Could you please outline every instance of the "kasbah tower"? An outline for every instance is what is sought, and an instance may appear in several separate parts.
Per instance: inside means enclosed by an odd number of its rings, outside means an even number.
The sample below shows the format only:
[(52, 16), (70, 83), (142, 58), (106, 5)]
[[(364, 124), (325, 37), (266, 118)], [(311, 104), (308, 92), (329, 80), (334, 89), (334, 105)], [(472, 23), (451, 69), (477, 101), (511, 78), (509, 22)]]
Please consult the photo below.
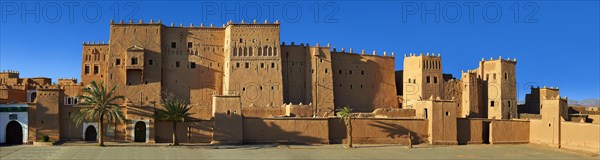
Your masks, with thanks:
[[(405, 139), (388, 136), (375, 127), (383, 124), (378, 121), (385, 121), (404, 128), (402, 134), (413, 133), (418, 141), (433, 144), (458, 144), (465, 135), (488, 135), (467, 143), (529, 143), (529, 134), (518, 134), (521, 139), (501, 141), (493, 138), (517, 132), (493, 132), (494, 125), (507, 124), (520, 126), (507, 129), (522, 129), (531, 134), (538, 133), (530, 129), (538, 126), (547, 127), (546, 122), (560, 124), (558, 116), (568, 121), (566, 98), (559, 97), (558, 88), (533, 88), (524, 105), (517, 105), (516, 80), (516, 58), (481, 59), (478, 68), (464, 71), (459, 79), (443, 72), (442, 55), (438, 53), (408, 53), (403, 56), (404, 71), (395, 71), (396, 53), (334, 48), (329, 44), (287, 43), (280, 41), (280, 21), (229, 22), (220, 26), (210, 24), (166, 25), (159, 21), (140, 22), (110, 22), (110, 38), (108, 42), (84, 42), (82, 46), (81, 83), (74, 79), (59, 79), (57, 84), (53, 84), (49, 78), (19, 78), (19, 73), (14, 71), (3, 71), (0, 75), (0, 103), (13, 104), (24, 103), (27, 108), (27, 131), (23, 142), (33, 142), (46, 135), (55, 140), (87, 140), (88, 131), (99, 127), (96, 122), (87, 122), (77, 125), (70, 118), (71, 114), (86, 106), (78, 105), (81, 90), (93, 81), (109, 86), (118, 85), (116, 94), (126, 96), (119, 102), (128, 121), (107, 123), (106, 141), (159, 143), (171, 141), (171, 123), (155, 120), (155, 110), (161, 108), (160, 102), (163, 98), (172, 97), (188, 101), (192, 107), (192, 120), (180, 124), (177, 133), (182, 141), (193, 143), (203, 142), (224, 143), (278, 142), (323, 143), (339, 143), (346, 140), (334, 111), (345, 106), (352, 107), (357, 119), (356, 138), (357, 143), (406, 143)], [(463, 126), (476, 126), (475, 123), (490, 127), (479, 130), (483, 133), (464, 133)], [(521, 118), (523, 113), (549, 115), (530, 122)], [(289, 134), (312, 135), (315, 139)]]
[[(117, 94), (125, 96), (126, 113), (128, 120), (133, 124), (138, 121), (147, 123), (150, 128), (154, 127), (153, 114), (161, 99), (168, 95), (189, 101), (193, 108), (194, 117), (200, 119), (212, 119), (216, 112), (239, 113), (243, 111), (245, 117), (270, 117), (283, 115), (305, 117), (323, 117), (334, 116), (335, 107), (349, 106), (360, 112), (370, 112), (378, 108), (399, 108), (400, 104), (397, 97), (394, 75), (394, 54), (376, 55), (375, 51), (371, 54), (354, 54), (343, 49), (339, 52), (327, 46), (292, 43), (288, 45), (280, 41), (280, 22), (249, 22), (229, 23), (219, 27), (211, 25), (187, 26), (163, 25), (161, 21), (145, 23), (143, 21), (126, 23), (122, 21), (118, 23), (111, 22), (109, 43), (84, 42), (82, 67), (81, 86), (85, 86), (92, 81), (103, 82), (108, 86), (119, 84)], [(239, 96), (240, 108), (230, 108), (216, 105), (213, 96)], [(156, 137), (150, 132), (149, 137)]]

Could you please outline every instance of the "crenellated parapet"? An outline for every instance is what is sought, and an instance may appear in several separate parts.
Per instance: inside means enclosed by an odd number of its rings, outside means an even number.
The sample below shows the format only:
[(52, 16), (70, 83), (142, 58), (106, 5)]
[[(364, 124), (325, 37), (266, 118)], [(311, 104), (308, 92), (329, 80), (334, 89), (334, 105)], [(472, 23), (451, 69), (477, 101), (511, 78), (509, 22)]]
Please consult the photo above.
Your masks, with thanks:
[(58, 84), (61, 85), (73, 85), (77, 84), (78, 80), (79, 79), (73, 78), (58, 78)]
[(422, 56), (431, 57), (436, 57), (441, 58), (441, 54), (439, 52), (436, 56), (435, 53), (430, 53), (428, 52), (424, 55), (423, 53), (419, 53), (417, 56), (417, 53), (410, 53), (407, 55), (405, 54), (404, 56), (405, 58), (410, 57), (424, 57)]
[(101, 41), (84, 41), (83, 40), (82, 45), (87, 46), (98, 46), (105, 45), (109, 45), (109, 42)]
[(353, 48), (349, 48), (349, 49), (347, 52), (345, 48), (341, 48), (341, 49), (339, 52), (336, 47), (333, 47), (331, 51), (333, 53), (351, 54), (354, 54), (364, 56), (384, 57), (395, 57), (395, 52), (391, 52), (389, 55), (387, 51), (383, 51), (383, 54), (378, 54), (376, 50), (374, 50), (370, 53), (372, 54), (367, 54), (363, 48), (361, 51), (361, 53), (355, 53)]
[(59, 90), (61, 89), (59, 85), (55, 84), (48, 84), (44, 85), (41, 85), (37, 86), (37, 90)]
[(15, 74), (19, 74), (19, 71), (11, 70), (2, 70), (0, 73), (5, 74), (10, 74), (8, 73)]
[(504, 62), (509, 62), (516, 63), (517, 61), (516, 57), (515, 59), (514, 57), (511, 61), (511, 58), (509, 58), (503, 59), (502, 56), (498, 56), (500, 57), (497, 59), (495, 59), (492, 57), (491, 56), (489, 60), (485, 60), (483, 57), (481, 60), (482, 62), (487, 61), (495, 61), (500, 60)]

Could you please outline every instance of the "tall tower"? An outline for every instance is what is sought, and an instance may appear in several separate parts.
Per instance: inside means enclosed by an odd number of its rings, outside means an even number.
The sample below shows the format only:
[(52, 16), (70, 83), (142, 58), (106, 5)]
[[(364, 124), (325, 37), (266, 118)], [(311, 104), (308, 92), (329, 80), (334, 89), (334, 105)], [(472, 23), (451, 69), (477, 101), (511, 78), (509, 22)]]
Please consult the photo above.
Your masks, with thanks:
[(443, 98), (441, 93), (443, 88), (442, 65), (441, 57), (439, 54), (436, 56), (432, 54), (427, 53), (426, 55), (421, 54), (417, 56), (418, 55), (412, 53), (408, 56), (405, 56), (404, 61), (403, 84), (403, 96), (404, 100), (403, 104), (403, 108), (415, 108), (414, 104), (419, 100)]
[(487, 106), (485, 106), (484, 96), (482, 83), (480, 78), (478, 78), (476, 70), (470, 70), (466, 72), (463, 71), (461, 80), (462, 84), (462, 98), (460, 104), (462, 104), (461, 113), (458, 117), (464, 117), (481, 118), (485, 116), (486, 112)]
[(84, 41), (83, 45), (82, 58), (82, 62), (81, 79), (83, 84), (86, 85), (90, 83), (91, 81), (95, 81), (99, 83), (105, 80), (103, 76), (106, 76), (108, 67), (108, 63), (109, 45), (105, 43), (97, 43), (93, 42), (91, 43), (87, 42), (86, 44)]
[(478, 70), (478, 76), (482, 78), (487, 88), (487, 105), (488, 119), (506, 119), (517, 118), (517, 108), (516, 85), (516, 59), (512, 60), (509, 59), (503, 60), (501, 56), (500, 58), (495, 60), (492, 58), (486, 61), (482, 59), (480, 62)]
[(279, 22), (271, 23), (257, 24), (256, 22), (248, 24), (243, 21), (237, 25), (231, 22), (227, 25), (225, 32), (225, 43), (224, 52), (225, 62), (223, 86), (223, 94), (240, 94), (243, 107), (254, 106), (262, 107), (269, 106), (279, 106), (283, 104), (282, 61), (280, 51)]

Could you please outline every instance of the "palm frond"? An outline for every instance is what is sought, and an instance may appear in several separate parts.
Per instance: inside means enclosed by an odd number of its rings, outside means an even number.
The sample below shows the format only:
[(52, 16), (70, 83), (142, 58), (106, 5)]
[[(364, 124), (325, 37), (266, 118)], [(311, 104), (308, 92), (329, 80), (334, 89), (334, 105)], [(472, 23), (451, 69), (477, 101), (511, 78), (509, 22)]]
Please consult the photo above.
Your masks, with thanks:
[(93, 80), (88, 86), (82, 89), (83, 93), (79, 98), (81, 101), (80, 105), (85, 106), (73, 114), (72, 118), (76, 123), (78, 125), (85, 121), (97, 121), (100, 117), (100, 115), (104, 115), (107, 120), (112, 121), (116, 120), (120, 121), (124, 121), (125, 117), (122, 112), (120, 107), (113, 102), (126, 98), (123, 96), (114, 96), (114, 94), (118, 85), (114, 85), (108, 92), (102, 82), (98, 83)]
[(191, 107), (187, 101), (181, 99), (171, 98), (165, 98), (160, 102), (164, 109), (158, 109), (157, 111), (156, 118), (160, 120), (174, 122), (182, 122), (187, 120), (190, 119), (192, 113), (190, 113)]

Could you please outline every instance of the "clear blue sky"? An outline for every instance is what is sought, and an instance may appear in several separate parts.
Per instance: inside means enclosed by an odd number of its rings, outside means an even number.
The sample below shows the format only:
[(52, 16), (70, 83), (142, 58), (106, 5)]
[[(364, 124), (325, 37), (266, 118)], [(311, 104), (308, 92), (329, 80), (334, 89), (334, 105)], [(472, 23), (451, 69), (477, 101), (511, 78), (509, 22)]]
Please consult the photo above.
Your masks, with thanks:
[(275, 2), (254, 1), (250, 2), (225, 2), (155, 1), (149, 2), (129, 1), (107, 2), (94, 1), (82, 2), (46, 1), (36, 2), (20, 2), (2, 1), (0, 9), (1, 16), (0, 35), (0, 70), (19, 70), (22, 77), (44, 76), (53, 78), (66, 77), (80, 78), (82, 41), (109, 41), (109, 19), (139, 20), (161, 19), (164, 24), (174, 24), (194, 25), (214, 23), (219, 26), (230, 19), (237, 21), (259, 19), (259, 23), (267, 19), (271, 21), (279, 19), (281, 23), (281, 40), (285, 42), (330, 44), (338, 48), (354, 48), (355, 52), (361, 49), (393, 52), (398, 55), (396, 61), (396, 70), (402, 70), (402, 55), (408, 53), (429, 52), (442, 53), (444, 71), (459, 78), (461, 70), (475, 69), (482, 58), (517, 57), (518, 98), (523, 100), (530, 84), (542, 86), (559, 86), (563, 95), (575, 99), (600, 98), (600, 14), (598, 1), (531, 1), (527, 2), (499, 1), (466, 2), (458, 1), (421, 2), (417, 1), (391, 2), (384, 1), (316, 2), (289, 1)]

